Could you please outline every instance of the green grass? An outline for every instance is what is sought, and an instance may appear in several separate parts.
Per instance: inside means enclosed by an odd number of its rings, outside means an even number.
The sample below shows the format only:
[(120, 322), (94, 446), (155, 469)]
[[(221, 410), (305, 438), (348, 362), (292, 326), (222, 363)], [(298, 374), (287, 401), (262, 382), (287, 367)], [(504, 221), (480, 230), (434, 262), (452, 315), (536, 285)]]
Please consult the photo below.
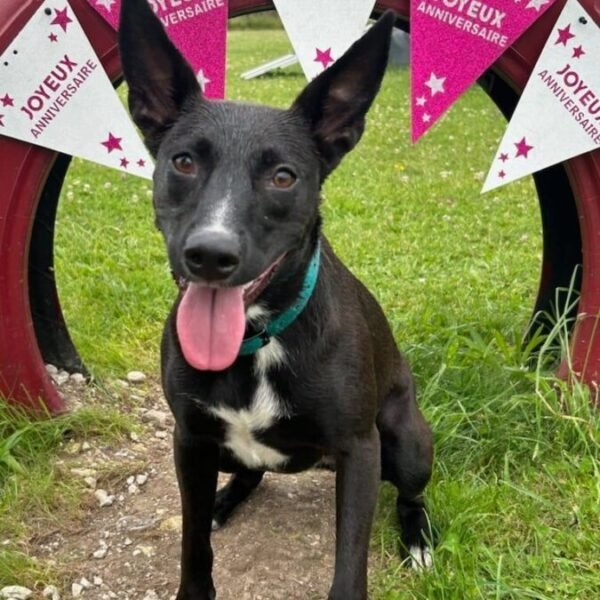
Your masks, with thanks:
[(80, 441), (91, 439), (116, 440), (132, 429), (132, 421), (114, 406), (109, 405), (107, 395), (104, 407), (91, 407), (50, 419), (31, 420), (29, 416), (0, 403), (0, 587), (18, 582), (31, 586), (58, 576), (59, 570), (49, 563), (38, 562), (28, 556), (29, 545), (36, 537), (49, 531), (63, 528), (65, 524), (83, 515), (84, 502), (82, 483), (74, 480), (55, 463), (57, 452), (65, 452), (70, 440), (76, 439)]
[[(600, 537), (597, 532), (600, 503), (599, 418), (584, 387), (569, 388), (553, 379), (545, 361), (528, 371), (531, 354), (521, 343), (532, 309), (540, 270), (541, 226), (533, 185), (529, 178), (483, 196), (478, 192), (505, 126), (498, 112), (480, 89), (472, 88), (415, 147), (409, 143), (408, 78), (406, 71), (390, 72), (371, 114), (363, 141), (327, 182), (324, 192), (325, 231), (341, 257), (372, 288), (388, 315), (399, 344), (410, 357), (419, 385), (420, 403), (434, 430), (437, 454), (434, 477), (428, 491), (431, 520), (439, 539), (434, 570), (419, 575), (400, 566), (393, 515), (393, 493), (384, 486), (371, 550), (378, 566), (371, 579), (373, 599), (453, 599), (600, 598)], [(64, 313), (82, 357), (100, 381), (113, 380), (135, 367), (157, 376), (158, 344), (163, 319), (175, 294), (159, 234), (153, 229), (149, 184), (76, 159), (70, 170), (59, 209), (56, 267)], [(25, 550), (33, 529), (26, 515), (43, 520), (59, 501), (71, 505), (65, 511), (75, 510), (80, 499), (72, 481), (57, 476), (51, 461), (67, 429), (82, 437), (115, 421), (112, 411), (105, 422), (99, 414), (86, 413), (34, 425), (0, 415), (0, 478), (0, 542), (9, 523), (14, 527), (16, 541), (0, 552), (0, 584), (12, 569), (23, 574), (22, 583), (35, 583), (47, 567), (27, 559)], [(238, 73), (290, 50), (282, 31), (233, 31), (230, 35), (229, 98), (288, 106), (305, 83), (298, 67), (251, 82), (240, 81)], [(564, 343), (564, 323), (557, 316), (556, 338)], [(11, 434), (25, 430), (15, 446)]]

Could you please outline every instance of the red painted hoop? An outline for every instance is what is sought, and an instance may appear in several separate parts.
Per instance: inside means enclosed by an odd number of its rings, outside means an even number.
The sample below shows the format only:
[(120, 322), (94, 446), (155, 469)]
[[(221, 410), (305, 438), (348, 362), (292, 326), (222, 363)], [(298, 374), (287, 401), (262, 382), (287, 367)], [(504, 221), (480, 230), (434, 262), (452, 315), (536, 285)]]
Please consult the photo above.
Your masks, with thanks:
[[(54, 362), (68, 369), (82, 369), (62, 317), (52, 270), (52, 246), (56, 201), (70, 158), (15, 140), (0, 136), (0, 326), (0, 396), (27, 407), (40, 407), (39, 398), (50, 413), (57, 413), (64, 409), (63, 401), (47, 374), (43, 363)], [(571, 344), (573, 366), (576, 374), (587, 383), (600, 382), (600, 336), (597, 331), (600, 309), (600, 150), (567, 161), (535, 176), (540, 200), (544, 230), (544, 259), (536, 309), (550, 307), (556, 287), (568, 285), (573, 267), (582, 261), (581, 296)], [(559, 0), (501, 57), (481, 82), (505, 115), (511, 113), (565, 1)], [(116, 83), (121, 75), (115, 33), (84, 0), (70, 1), (110, 78)], [(0, 51), (4, 50), (39, 6), (42, 0), (6, 0), (0, 4)], [(272, 2), (257, 0), (230, 0), (230, 17), (273, 8)], [(381, 0), (376, 3), (376, 13), (392, 7), (408, 29), (409, 0)], [(580, 0), (596, 23), (600, 24), (600, 5), (592, 0)], [(566, 377), (566, 366), (562, 365), (558, 373)]]

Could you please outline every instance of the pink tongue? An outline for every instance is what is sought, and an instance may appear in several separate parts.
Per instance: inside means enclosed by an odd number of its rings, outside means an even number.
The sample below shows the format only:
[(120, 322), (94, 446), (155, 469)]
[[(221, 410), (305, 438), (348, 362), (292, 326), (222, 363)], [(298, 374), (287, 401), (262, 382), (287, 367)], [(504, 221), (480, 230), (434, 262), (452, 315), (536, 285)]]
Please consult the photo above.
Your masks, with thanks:
[(241, 346), (245, 329), (245, 316), (242, 287), (222, 288), (211, 288), (190, 282), (178, 307), (176, 323), (178, 336), (184, 356), (188, 363), (195, 368), (201, 370), (219, 371), (227, 368), (236, 360)]

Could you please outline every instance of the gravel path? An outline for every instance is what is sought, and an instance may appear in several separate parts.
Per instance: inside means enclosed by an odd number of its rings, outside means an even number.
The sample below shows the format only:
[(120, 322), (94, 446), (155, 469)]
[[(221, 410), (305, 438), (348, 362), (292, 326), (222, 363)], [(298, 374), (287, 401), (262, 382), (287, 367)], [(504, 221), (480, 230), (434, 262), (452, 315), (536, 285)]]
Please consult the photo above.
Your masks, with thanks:
[[(181, 526), (178, 494), (171, 453), (171, 417), (160, 400), (139, 412), (148, 426), (146, 431), (118, 448), (78, 444), (72, 451), (75, 457), (59, 462), (59, 468), (68, 469), (73, 477), (82, 478), (89, 490), (89, 511), (86, 519), (75, 527), (71, 523), (35, 542), (38, 556), (55, 560), (59, 568), (67, 571), (69, 577), (62, 590), (48, 590), (47, 598), (64, 600), (76, 597), (98, 600), (171, 600), (176, 593), (179, 573), (179, 545)], [(212, 534), (215, 557), (214, 576), (219, 600), (256, 600), (321, 599), (326, 597), (333, 571), (335, 474), (327, 471), (315, 470), (296, 475), (267, 474), (260, 486), (223, 529)], [(102, 476), (107, 470), (112, 474), (108, 480)], [(226, 482), (228, 476), (221, 476), (220, 485)]]

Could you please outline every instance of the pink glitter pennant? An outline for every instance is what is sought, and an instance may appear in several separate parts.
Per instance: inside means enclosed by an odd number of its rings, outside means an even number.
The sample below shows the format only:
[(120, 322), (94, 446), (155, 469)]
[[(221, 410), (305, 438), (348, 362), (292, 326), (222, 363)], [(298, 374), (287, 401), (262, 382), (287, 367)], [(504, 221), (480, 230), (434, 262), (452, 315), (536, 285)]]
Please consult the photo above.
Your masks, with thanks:
[(416, 141), (430, 128), (470, 85), (476, 81), (522, 33), (553, 4), (556, 0), (411, 0), (411, 86), (412, 142)]
[[(180, 0), (147, 0), (160, 19), (170, 38), (191, 65), (206, 96), (212, 98), (224, 98), (225, 92), (226, 50), (228, 7), (228, 0), (189, 0), (183, 4)], [(86, 0), (115, 30), (118, 28), (121, 0)]]

